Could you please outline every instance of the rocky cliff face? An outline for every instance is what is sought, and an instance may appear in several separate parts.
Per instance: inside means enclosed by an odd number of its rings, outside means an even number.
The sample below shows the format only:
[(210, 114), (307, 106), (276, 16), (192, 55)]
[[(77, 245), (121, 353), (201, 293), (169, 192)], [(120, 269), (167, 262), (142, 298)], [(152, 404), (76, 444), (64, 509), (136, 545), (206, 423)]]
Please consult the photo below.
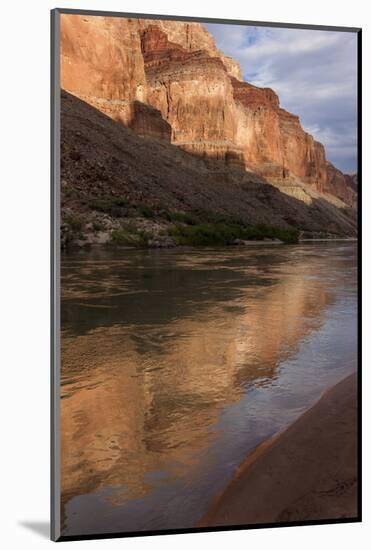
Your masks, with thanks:
[(155, 25), (150, 25), (141, 35), (141, 42), (147, 86), (147, 97), (150, 104), (156, 107), (170, 124), (172, 129), (171, 142), (196, 155), (221, 159), (231, 162), (238, 161), (243, 165), (243, 153), (235, 142), (236, 128), (236, 107), (233, 100), (232, 82), (220, 57), (211, 57), (206, 50), (190, 51), (168, 40), (167, 35)]
[(210, 33), (198, 23), (69, 15), (61, 15), (61, 86), (65, 89), (141, 135), (170, 142), (197, 156), (221, 160), (231, 166), (256, 172), (288, 194), (306, 201), (323, 194), (338, 205), (356, 206), (356, 189), (344, 175), (326, 160), (324, 147), (302, 128), (298, 117), (281, 108), (278, 97), (273, 90), (255, 87), (243, 81), (239, 64), (218, 50)]
[(226, 70), (231, 77), (242, 80), (242, 75), (239, 63), (219, 50), (216, 46), (212, 35), (199, 23), (184, 23), (169, 21), (140, 20), (140, 27), (144, 29), (154, 25), (159, 29), (165, 33), (169, 41), (180, 45), (185, 50), (189, 52), (203, 50), (211, 57), (217, 57), (221, 59)]
[(321, 237), (356, 236), (356, 225), (353, 211), (338, 208), (321, 197), (306, 201), (307, 193), (298, 186), (303, 196), (290, 197), (252, 172), (233, 167), (225, 170), (224, 164), (216, 160), (190, 155), (181, 148), (162, 140), (139, 136), (134, 132), (73, 95), (61, 92), (61, 209), (62, 217), (61, 244), (81, 246), (111, 242), (115, 232), (130, 232), (130, 241), (145, 233), (149, 246), (170, 246), (176, 223), (181, 222), (191, 229), (202, 223), (242, 223), (248, 226), (262, 224), (285, 230), (294, 227), (308, 235)]

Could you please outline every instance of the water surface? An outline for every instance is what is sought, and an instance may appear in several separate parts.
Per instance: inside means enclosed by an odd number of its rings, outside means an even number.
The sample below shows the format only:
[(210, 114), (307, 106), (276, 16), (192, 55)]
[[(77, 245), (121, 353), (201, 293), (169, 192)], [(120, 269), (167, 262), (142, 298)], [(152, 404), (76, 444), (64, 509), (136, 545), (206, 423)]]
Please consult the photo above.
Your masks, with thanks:
[(248, 453), (261, 442), (284, 428), (318, 399), (322, 391), (356, 368), (357, 349), (356, 245), (352, 243), (317, 243), (311, 244), (192, 250), (106, 250), (62, 256), (62, 400), (61, 409), (63, 535), (194, 527), (217, 494), (224, 488)]

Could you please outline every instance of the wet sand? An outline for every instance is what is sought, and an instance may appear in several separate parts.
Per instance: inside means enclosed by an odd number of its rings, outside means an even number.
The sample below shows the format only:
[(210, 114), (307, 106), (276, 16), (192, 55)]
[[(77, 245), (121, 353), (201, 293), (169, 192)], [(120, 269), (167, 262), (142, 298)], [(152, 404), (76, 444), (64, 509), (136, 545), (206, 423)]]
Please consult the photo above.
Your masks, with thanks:
[(357, 378), (355, 372), (324, 393), (319, 401), (284, 432), (259, 446), (243, 463), (235, 477), (222, 495), (218, 497), (200, 523), (201, 526), (247, 525), (262, 523), (289, 522), (357, 517)]

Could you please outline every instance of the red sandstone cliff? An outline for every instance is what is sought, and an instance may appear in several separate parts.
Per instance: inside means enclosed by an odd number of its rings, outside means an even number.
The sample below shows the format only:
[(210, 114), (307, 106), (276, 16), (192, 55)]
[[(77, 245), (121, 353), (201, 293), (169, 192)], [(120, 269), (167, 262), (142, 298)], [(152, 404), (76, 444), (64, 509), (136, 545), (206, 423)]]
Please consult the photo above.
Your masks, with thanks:
[(326, 159), (324, 147), (302, 128), (298, 117), (280, 108), (279, 99), (273, 90), (256, 87), (242, 81), (239, 65), (217, 49), (210, 33), (198, 23), (69, 15), (61, 15), (61, 86), (141, 135), (172, 142), (193, 154), (220, 159), (228, 164), (256, 172), (288, 194), (309, 202), (314, 194), (324, 194), (339, 204), (356, 205), (356, 191), (347, 178)]

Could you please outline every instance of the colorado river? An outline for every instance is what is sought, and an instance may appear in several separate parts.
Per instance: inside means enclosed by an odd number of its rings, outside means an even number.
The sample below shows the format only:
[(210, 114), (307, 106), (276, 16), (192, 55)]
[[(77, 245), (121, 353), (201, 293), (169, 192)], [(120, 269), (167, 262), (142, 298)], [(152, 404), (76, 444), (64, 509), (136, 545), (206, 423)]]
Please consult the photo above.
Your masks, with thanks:
[(287, 426), (318, 399), (322, 391), (356, 368), (357, 356), (357, 273), (356, 242), (318, 242), (287, 246), (234, 247), (214, 249), (126, 250), (102, 250), (62, 255), (61, 427), (63, 535), (70, 535), (194, 527), (215, 497), (228, 483), (239, 465), (258, 444)]

